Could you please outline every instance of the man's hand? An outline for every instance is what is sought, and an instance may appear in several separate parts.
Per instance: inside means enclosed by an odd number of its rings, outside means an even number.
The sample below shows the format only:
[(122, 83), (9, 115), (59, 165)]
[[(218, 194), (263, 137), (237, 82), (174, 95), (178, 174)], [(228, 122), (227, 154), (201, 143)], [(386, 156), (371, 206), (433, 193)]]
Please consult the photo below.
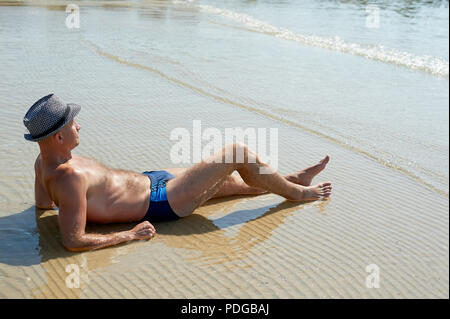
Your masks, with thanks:
[(156, 232), (154, 226), (150, 223), (147, 221), (143, 221), (145, 222), (140, 223), (134, 227), (131, 231), (137, 240), (142, 239), (148, 239), (152, 238), (155, 234)]

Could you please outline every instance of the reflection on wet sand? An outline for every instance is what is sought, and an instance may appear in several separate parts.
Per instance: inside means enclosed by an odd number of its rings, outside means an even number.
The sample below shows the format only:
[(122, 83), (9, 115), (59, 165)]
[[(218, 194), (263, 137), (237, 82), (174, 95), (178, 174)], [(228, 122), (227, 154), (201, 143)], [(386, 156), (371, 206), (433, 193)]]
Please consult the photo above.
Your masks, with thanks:
[[(278, 196), (274, 195), (257, 196), (258, 200), (252, 200), (252, 196), (238, 196), (227, 199), (213, 199), (198, 209), (195, 214), (181, 220), (171, 223), (155, 223), (157, 233), (167, 246), (198, 251), (198, 255), (191, 257), (186, 257), (187, 260), (199, 262), (204, 265), (218, 264), (230, 262), (241, 261), (251, 255), (258, 254), (257, 246), (262, 244), (273, 235), (276, 229), (294, 212), (298, 212), (309, 205), (305, 203), (301, 204), (287, 201), (277, 202)], [(227, 231), (241, 224), (236, 235), (230, 236)], [(320, 212), (324, 211), (328, 201), (318, 202)], [(222, 217), (210, 219), (211, 215), (216, 215), (218, 211)], [(270, 205), (260, 206), (266, 201), (270, 201)], [(250, 208), (239, 209), (240, 205)]]
[[(39, 233), (39, 244), (41, 260), (41, 265), (44, 269), (46, 273), (46, 283), (32, 290), (32, 295), (36, 298), (81, 298), (83, 289), (89, 282), (89, 272), (101, 268), (108, 267), (114, 263), (114, 258), (120, 255), (131, 253), (140, 243), (134, 243), (133, 245), (125, 244), (107, 248), (80, 253), (75, 253), (67, 251), (63, 246), (61, 240), (58, 223), (58, 216), (57, 211), (35, 209), (36, 213), (36, 222)], [(85, 230), (90, 233), (103, 233), (116, 232), (130, 229), (131, 224), (94, 225), (88, 224)], [(70, 275), (76, 273), (73, 267), (76, 267), (79, 271), (79, 287), (76, 286), (76, 282), (72, 281)], [(127, 249), (120, 249), (127, 245)], [(71, 269), (69, 265), (74, 265)]]
[[(21, 267), (32, 266), (37, 267), (27, 280), (31, 280), (29, 294), (34, 298), (83, 298), (83, 289), (89, 285), (99, 285), (98, 281), (91, 283), (89, 276), (92, 271), (108, 267), (118, 262), (117, 257), (134, 253), (137, 248), (143, 245), (150, 245), (160, 242), (169, 247), (191, 250), (182, 258), (199, 265), (226, 264), (230, 269), (236, 267), (238, 262), (241, 268), (252, 267), (252, 262), (241, 264), (247, 257), (265, 253), (257, 248), (273, 235), (275, 230), (294, 212), (302, 209), (308, 205), (284, 201), (278, 202), (280, 198), (275, 195), (266, 195), (262, 196), (240, 196), (211, 200), (201, 207), (192, 215), (174, 222), (154, 223), (157, 230), (157, 236), (151, 241), (136, 241), (102, 249), (79, 253), (68, 252), (62, 245), (58, 222), (58, 211), (37, 209), (35, 205), (19, 213), (0, 218), (1, 235), (8, 237), (0, 242), (0, 263)], [(116, 232), (130, 229), (135, 224), (126, 223), (103, 225), (88, 224), (85, 230), (89, 233), (105, 233)], [(79, 272), (79, 287), (72, 279), (76, 272), (75, 267)], [(229, 231), (238, 227), (237, 234), (230, 237)], [(322, 212), (327, 202), (323, 202), (318, 204)], [(6, 243), (14, 243), (15, 249), (11, 249)], [(198, 252), (192, 256), (192, 252)]]

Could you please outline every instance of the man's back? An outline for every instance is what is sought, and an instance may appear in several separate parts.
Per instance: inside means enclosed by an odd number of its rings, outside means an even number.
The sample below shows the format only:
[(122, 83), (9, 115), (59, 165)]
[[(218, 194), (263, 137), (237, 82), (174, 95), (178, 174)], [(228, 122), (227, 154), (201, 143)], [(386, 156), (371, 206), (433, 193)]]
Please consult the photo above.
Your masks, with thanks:
[(85, 212), (87, 221), (98, 223), (124, 222), (137, 221), (144, 217), (149, 204), (149, 179), (144, 175), (129, 171), (110, 169), (93, 159), (78, 156), (74, 156), (69, 160), (59, 165), (46, 164), (39, 154), (35, 164), (36, 178), (35, 194), (37, 206), (50, 207), (52, 200), (60, 209), (60, 215), (65, 213), (61, 208), (65, 199), (71, 200), (78, 196), (83, 197), (73, 201), (69, 206), (69, 210), (82, 209), (76, 206), (84, 200), (86, 204)]

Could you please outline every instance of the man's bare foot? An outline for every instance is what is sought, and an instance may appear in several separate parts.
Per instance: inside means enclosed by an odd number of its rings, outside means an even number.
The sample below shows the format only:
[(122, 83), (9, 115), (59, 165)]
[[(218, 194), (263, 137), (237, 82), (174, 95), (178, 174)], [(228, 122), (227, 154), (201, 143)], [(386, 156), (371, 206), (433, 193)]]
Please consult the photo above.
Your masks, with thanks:
[(302, 201), (315, 200), (327, 198), (331, 195), (332, 185), (331, 187), (331, 182), (324, 182), (326, 183), (321, 183), (313, 186), (303, 187), (301, 187), (300, 192), (298, 198), (292, 200), (297, 201)]
[(324, 169), (329, 161), (329, 156), (327, 155), (326, 157), (322, 159), (319, 163), (315, 165), (298, 172), (291, 174), (285, 176), (285, 178), (291, 182), (305, 186), (310, 186), (311, 184), (312, 179)]

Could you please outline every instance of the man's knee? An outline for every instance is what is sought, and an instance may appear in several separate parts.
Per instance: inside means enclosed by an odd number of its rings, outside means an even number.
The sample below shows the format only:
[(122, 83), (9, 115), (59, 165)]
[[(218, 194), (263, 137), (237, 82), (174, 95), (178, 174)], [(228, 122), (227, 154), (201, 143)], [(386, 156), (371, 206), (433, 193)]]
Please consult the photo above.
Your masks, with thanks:
[(237, 142), (239, 143), (230, 144), (226, 146), (223, 150), (223, 154), (225, 158), (225, 163), (255, 163), (256, 161), (256, 153), (249, 149), (247, 145), (242, 143)]
[(191, 199), (185, 199), (181, 196), (178, 197), (172, 200), (169, 200), (170, 205), (173, 211), (180, 217), (184, 217), (188, 216), (193, 213), (197, 206)]
[(243, 143), (237, 142), (238, 143), (229, 144), (224, 147), (223, 151), (226, 152), (232, 152), (237, 153), (235, 152), (240, 152), (248, 150), (248, 146), (247, 145)]

